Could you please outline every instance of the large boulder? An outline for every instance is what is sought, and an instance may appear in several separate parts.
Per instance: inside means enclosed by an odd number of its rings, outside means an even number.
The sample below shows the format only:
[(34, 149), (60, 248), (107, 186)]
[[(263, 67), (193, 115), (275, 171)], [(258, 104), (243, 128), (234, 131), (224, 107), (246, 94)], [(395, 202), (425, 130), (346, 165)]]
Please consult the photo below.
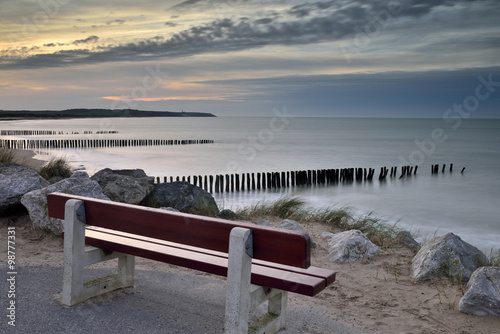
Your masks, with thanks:
[[(278, 228), (305, 233), (306, 233), (300, 224), (293, 220), (287, 219), (283, 219), (277, 226)], [(316, 248), (316, 244), (311, 238), (311, 248)]]
[(171, 207), (185, 213), (189, 213), (210, 216), (218, 216), (219, 210), (215, 201), (211, 194), (201, 188), (186, 182), (173, 182), (171, 183), (167, 183), (155, 184), (154, 189), (141, 203), (141, 205), (157, 208), (162, 207)]
[(466, 282), (469, 280), (472, 274), (476, 269), (485, 265), (488, 261), (485, 255), (477, 248), (461, 240), (462, 239), (451, 232), (443, 236), (435, 238), (424, 244), (412, 260), (413, 274), (413, 280), (418, 281), (436, 279), (440, 277), (445, 277), (454, 278)]
[(500, 317), (500, 267), (481, 267), (473, 273), (468, 283), (469, 289), (461, 299), (459, 305), (459, 311), (479, 316), (493, 316)]
[(254, 223), (257, 225), (270, 227), (274, 227), (274, 225), (269, 220), (265, 219), (259, 219), (254, 221)]
[(399, 244), (404, 246), (412, 250), (417, 251), (419, 250), (420, 246), (420, 245), (413, 237), (409, 231), (400, 231), (397, 235), (395, 239), (395, 241)]
[(223, 219), (230, 220), (238, 220), (239, 218), (239, 216), (233, 211), (229, 209), (225, 209), (221, 211), (220, 211), (218, 215), (218, 217)]
[(140, 169), (130, 170), (112, 170), (108, 168), (99, 171), (91, 177), (92, 180), (97, 181), (103, 190), (103, 193), (113, 201), (131, 204), (139, 204), (154, 188), (151, 178), (146, 175), (144, 171)]
[(0, 163), (0, 215), (6, 215), (23, 209), (21, 202), (22, 196), (28, 192), (48, 186), (49, 182), (42, 178), (38, 172), (31, 168), (12, 163), (4, 164)]
[(329, 246), (329, 257), (330, 261), (343, 263), (344, 262), (353, 262), (365, 257), (375, 255), (380, 249), (374, 244), (359, 230), (352, 230), (335, 234), (328, 232), (322, 233), (322, 237), (327, 237)]
[(109, 200), (109, 198), (103, 194), (101, 187), (96, 181), (91, 180), (86, 172), (80, 171), (75, 173), (70, 177), (61, 181), (38, 190), (32, 191), (24, 195), (21, 200), (22, 204), (27, 208), (34, 228), (39, 228), (51, 231), (56, 235), (60, 235), (63, 231), (63, 227), (62, 220), (48, 217), (47, 199), (47, 195), (54, 192), (58, 192), (75, 195), (90, 197), (100, 199)]

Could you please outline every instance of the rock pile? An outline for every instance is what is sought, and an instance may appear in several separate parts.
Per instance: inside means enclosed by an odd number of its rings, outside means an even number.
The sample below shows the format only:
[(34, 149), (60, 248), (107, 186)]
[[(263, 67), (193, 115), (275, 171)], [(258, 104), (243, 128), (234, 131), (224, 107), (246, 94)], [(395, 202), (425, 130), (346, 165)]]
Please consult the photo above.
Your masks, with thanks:
[(103, 193), (101, 188), (97, 182), (90, 179), (87, 173), (83, 171), (78, 171), (68, 178), (43, 188), (26, 193), (21, 200), (22, 204), (27, 208), (34, 228), (46, 229), (57, 235), (63, 234), (63, 225), (61, 220), (49, 217), (47, 213), (47, 195), (54, 192), (59, 192), (69, 194), (109, 200)]
[(107, 168), (102, 170), (101, 170), (92, 176), (91, 179), (98, 182), (106, 196), (113, 201), (131, 204), (138, 204), (154, 189), (153, 178), (148, 177), (142, 169), (128, 170), (112, 170)]
[(38, 172), (31, 168), (12, 163), (8, 163), (6, 164), (0, 163), (0, 189), (1, 193), (0, 200), (0, 215), (7, 215), (23, 209), (21, 202), (22, 196), (28, 192), (43, 188), (49, 185), (49, 182), (42, 178)]

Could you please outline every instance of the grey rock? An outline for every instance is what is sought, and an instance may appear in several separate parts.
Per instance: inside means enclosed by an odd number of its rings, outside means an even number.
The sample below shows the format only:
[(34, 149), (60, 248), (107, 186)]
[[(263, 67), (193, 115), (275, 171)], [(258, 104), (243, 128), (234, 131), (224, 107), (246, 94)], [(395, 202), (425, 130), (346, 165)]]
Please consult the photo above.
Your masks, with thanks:
[(464, 282), (468, 281), (475, 270), (487, 263), (487, 258), (479, 249), (461, 240), (462, 239), (451, 232), (443, 236), (435, 238), (424, 244), (412, 260), (413, 274), (413, 280), (418, 281), (436, 279), (440, 277), (446, 277), (459, 279)]
[(37, 171), (31, 168), (12, 163), (2, 164), (0, 162), (0, 215), (6, 215), (25, 209), (21, 203), (21, 199), (23, 195), (31, 191), (43, 188), (49, 185), (49, 182), (44, 179)]
[(55, 176), (53, 177), (52, 177), (47, 181), (51, 184), (57, 183), (58, 182), (66, 178), (59, 176)]
[(239, 219), (238, 215), (234, 212), (233, 211), (228, 209), (221, 210), (218, 216), (220, 218), (230, 220), (235, 220)]
[(219, 212), (215, 199), (206, 191), (201, 188), (185, 182), (174, 182), (170, 183), (166, 183), (156, 184), (153, 191), (147, 195), (141, 203), (141, 205), (158, 208), (159, 207), (172, 207), (182, 212), (210, 216), (217, 216)]
[(395, 241), (400, 244), (410, 249), (417, 251), (420, 249), (420, 245), (413, 237), (409, 231), (402, 231), (397, 234)]
[(304, 232), (303, 228), (299, 225), (296, 221), (288, 219), (285, 219), (279, 223), (277, 227), (289, 230), (295, 231)]
[(22, 204), (27, 208), (34, 228), (39, 228), (51, 231), (56, 235), (60, 235), (63, 231), (63, 227), (62, 220), (48, 217), (47, 200), (47, 195), (54, 192), (58, 192), (95, 198), (99, 199), (110, 200), (103, 193), (101, 188), (97, 182), (91, 180), (86, 172), (79, 171), (75, 173), (70, 177), (61, 181), (38, 190), (32, 191), (24, 195), (21, 200)]
[(353, 262), (365, 257), (375, 255), (380, 249), (374, 244), (359, 230), (352, 230), (335, 234), (329, 232), (325, 232), (320, 236), (328, 238), (329, 250), (329, 261), (342, 263), (345, 262)]
[(253, 222), (257, 225), (263, 226), (274, 227), (274, 225), (269, 220), (265, 219), (259, 219)]
[[(282, 220), (277, 226), (279, 228), (306, 233), (304, 230), (300, 225), (300, 224), (293, 220), (287, 219)], [(311, 239), (311, 248), (316, 248), (316, 243)]]
[(140, 169), (130, 170), (112, 170), (108, 168), (99, 171), (91, 177), (92, 180), (97, 181), (103, 190), (104, 194), (114, 201), (131, 204), (138, 204), (154, 189), (154, 185), (150, 181), (150, 177), (147, 176), (144, 171)]
[(493, 316), (500, 317), (500, 267), (481, 267), (473, 273), (468, 283), (469, 289), (461, 299), (459, 305), (459, 309), (461, 312), (480, 316)]
[(170, 207), (161, 207), (158, 209), (174, 212), (180, 212), (180, 211), (174, 208)]

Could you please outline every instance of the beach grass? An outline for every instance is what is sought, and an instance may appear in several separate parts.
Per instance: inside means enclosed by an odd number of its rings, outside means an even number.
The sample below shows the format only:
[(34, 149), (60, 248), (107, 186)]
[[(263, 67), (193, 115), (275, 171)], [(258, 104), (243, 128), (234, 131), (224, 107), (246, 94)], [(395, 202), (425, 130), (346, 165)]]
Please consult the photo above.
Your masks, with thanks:
[(303, 220), (305, 212), (303, 208), (305, 202), (297, 197), (283, 197), (275, 201), (261, 201), (251, 206), (240, 209), (236, 211), (236, 214), (244, 219), (253, 219), (269, 217), (276, 217), (286, 219)]
[(349, 230), (356, 229), (362, 232), (374, 243), (380, 246), (388, 246), (394, 243), (396, 236), (399, 231), (395, 224), (389, 224), (382, 220), (372, 216), (371, 213), (356, 217), (352, 213), (350, 209), (345, 207), (340, 208), (330, 207), (322, 208), (318, 209), (306, 207), (305, 201), (297, 197), (292, 196), (290, 197), (286, 196), (274, 201), (261, 201), (254, 205), (240, 209), (235, 212), (240, 218), (251, 220), (262, 218), (273, 218), (290, 219), (299, 222), (316, 222), (329, 225), (344, 230)]
[(46, 164), (42, 167), (40, 171), (40, 175), (44, 178), (48, 180), (54, 177), (61, 177), (66, 178), (70, 177), (73, 173), (73, 171), (68, 161), (64, 158), (53, 158)]
[(9, 149), (4, 148), (0, 149), (0, 163), (10, 163), (14, 161), (16, 156), (15, 151), (10, 149)]
[(489, 266), (500, 267), (500, 249), (496, 250), (492, 249), (491, 250), (488, 256), (487, 255), (488, 260), (488, 264)]

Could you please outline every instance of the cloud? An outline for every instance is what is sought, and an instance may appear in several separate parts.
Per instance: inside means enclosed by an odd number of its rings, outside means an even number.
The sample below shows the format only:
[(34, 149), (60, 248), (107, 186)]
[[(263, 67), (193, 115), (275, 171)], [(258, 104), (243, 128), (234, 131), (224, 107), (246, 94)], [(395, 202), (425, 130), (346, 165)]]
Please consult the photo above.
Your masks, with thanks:
[(86, 44), (90, 43), (94, 43), (98, 41), (99, 39), (99, 37), (94, 35), (92, 36), (90, 36), (84, 39), (76, 40), (72, 42), (73, 45)]
[(181, 9), (186, 7), (190, 7), (201, 2), (205, 2), (207, 0), (186, 0), (172, 7), (172, 9)]
[(44, 47), (50, 47), (63, 46), (67, 44), (62, 43), (49, 43), (47, 44), (43, 44)]
[(105, 24), (108, 25), (116, 24), (120, 25), (124, 24), (126, 21), (127, 20), (119, 19), (114, 19), (116, 20), (109, 21)]
[[(448, 0), (427, 0), (421, 1), (411, 0), (373, 1), (360, 0), (356, 1), (329, 1), (295, 5), (278, 17), (271, 18), (273, 11), (263, 11), (256, 19), (240, 18), (225, 18), (197, 25), (173, 34), (169, 39), (161, 40), (154, 37), (118, 45), (101, 45), (93, 52), (75, 50), (67, 53), (40, 54), (21, 58), (11, 57), (7, 59), (0, 58), (0, 68), (12, 68), (28, 66), (63, 66), (89, 63), (126, 60), (130, 61), (174, 57), (180, 57), (204, 54), (213, 52), (222, 53), (241, 51), (273, 45), (297, 46), (336, 41), (354, 37), (359, 30), (364, 28), (368, 22), (378, 23), (377, 18), (384, 20), (384, 13), (398, 18), (405, 17), (413, 19), (429, 14), (435, 9), (441, 10), (445, 7), (455, 6), (453, 10), (467, 13), (468, 7), (461, 7), (461, 2), (452, 2)], [(191, 7), (208, 3), (203, 0), (187, 0), (173, 7)], [(405, 24), (417, 33), (419, 29), (424, 29), (421, 22), (406, 20)], [(96, 35), (88, 38), (74, 41), (74, 45), (94, 43), (99, 39)], [(497, 6), (486, 0), (475, 2), (481, 4), (488, 10), (487, 6)], [(60, 60), (64, 58), (62, 62), (52, 61), (51, 57)], [(476, 23), (481, 24), (479, 16)], [(411, 36), (406, 37), (411, 40)]]

